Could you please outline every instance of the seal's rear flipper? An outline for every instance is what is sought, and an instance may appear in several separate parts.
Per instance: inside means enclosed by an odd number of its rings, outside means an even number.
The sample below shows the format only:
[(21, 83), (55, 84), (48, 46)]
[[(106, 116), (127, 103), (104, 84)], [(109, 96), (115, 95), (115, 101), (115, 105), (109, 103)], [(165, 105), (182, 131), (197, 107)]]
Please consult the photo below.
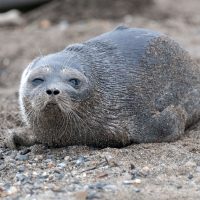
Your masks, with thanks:
[(149, 133), (145, 133), (147, 134), (147, 141), (145, 142), (169, 142), (174, 141), (184, 134), (187, 118), (188, 116), (185, 110), (182, 106), (176, 106), (170, 105), (161, 112), (157, 114), (153, 115), (149, 122)]

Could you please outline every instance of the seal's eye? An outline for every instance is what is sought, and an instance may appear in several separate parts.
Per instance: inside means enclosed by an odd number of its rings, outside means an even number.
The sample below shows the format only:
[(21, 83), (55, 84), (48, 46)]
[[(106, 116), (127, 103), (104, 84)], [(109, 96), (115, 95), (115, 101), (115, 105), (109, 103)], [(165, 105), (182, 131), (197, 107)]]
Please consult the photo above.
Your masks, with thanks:
[(75, 88), (78, 88), (80, 85), (81, 81), (80, 80), (76, 78), (73, 78), (69, 80), (70, 85)]
[(32, 80), (32, 84), (36, 86), (44, 82), (45, 81), (41, 78), (36, 78)]

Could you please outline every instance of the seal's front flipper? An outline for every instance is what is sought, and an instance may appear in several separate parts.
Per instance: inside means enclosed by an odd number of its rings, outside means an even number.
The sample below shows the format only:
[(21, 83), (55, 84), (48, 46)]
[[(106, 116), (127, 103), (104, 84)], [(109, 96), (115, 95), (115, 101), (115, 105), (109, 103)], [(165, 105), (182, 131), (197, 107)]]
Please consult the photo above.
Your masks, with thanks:
[(157, 114), (153, 115), (153, 116), (150, 121), (150, 125), (149, 129), (150, 129), (149, 137), (148, 137), (150, 141), (146, 141), (149, 142), (168, 142), (173, 141), (177, 139), (182, 135), (184, 134), (184, 132), (186, 125), (187, 116), (188, 116), (185, 110), (182, 106), (176, 106), (170, 105), (161, 112)]
[(8, 130), (8, 133), (4, 141), (4, 146), (11, 149), (17, 149), (21, 146), (30, 146), (34, 144), (35, 143), (35, 139), (32, 135), (31, 133), (30, 135), (30, 130), (28, 129), (23, 128), (19, 128), (17, 129), (12, 129)]

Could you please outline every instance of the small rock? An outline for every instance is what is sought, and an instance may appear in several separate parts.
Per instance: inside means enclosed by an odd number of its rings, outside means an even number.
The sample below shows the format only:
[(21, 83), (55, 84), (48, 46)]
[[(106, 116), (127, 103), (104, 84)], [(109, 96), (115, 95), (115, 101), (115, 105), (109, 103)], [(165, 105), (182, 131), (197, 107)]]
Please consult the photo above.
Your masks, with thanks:
[(16, 176), (16, 180), (22, 182), (27, 179), (27, 176), (23, 175), (25, 174), (17, 173)]
[(98, 178), (104, 178), (108, 176), (108, 173), (102, 173), (98, 175)]
[(189, 168), (191, 168), (196, 167), (196, 163), (192, 161), (189, 161), (185, 163), (185, 166)]
[(65, 161), (69, 161), (70, 160), (70, 156), (65, 156), (64, 159)]
[(50, 158), (46, 159), (43, 161), (46, 163), (51, 163), (52, 161), (52, 159), (48, 159)]
[(188, 179), (192, 179), (194, 176), (191, 174), (189, 174), (188, 177)]
[(95, 184), (89, 185), (89, 189), (96, 189), (103, 190), (104, 188), (107, 184), (106, 183), (102, 183), (100, 182)]
[(86, 157), (82, 156), (81, 156), (77, 159), (76, 164), (78, 166), (83, 165), (87, 159)]
[(19, 154), (14, 158), (17, 160), (21, 161), (25, 161), (29, 159), (29, 156), (27, 154), (23, 155)]
[(0, 171), (6, 168), (6, 164), (1, 164), (0, 167)]
[(65, 175), (66, 174), (62, 173), (57, 174), (59, 173), (55, 174), (56, 179), (61, 180), (63, 178), (64, 178)]
[(3, 160), (4, 158), (3, 154), (1, 152), (0, 154), (0, 159)]
[(140, 184), (141, 183), (141, 179), (134, 179), (134, 183), (136, 184)]
[(41, 189), (42, 188), (42, 184), (38, 182), (34, 182), (34, 186), (33, 184), (34, 189)]
[(140, 184), (141, 183), (141, 179), (135, 179), (133, 180), (125, 180), (124, 179), (123, 184), (127, 185), (136, 184)]
[(141, 190), (138, 188), (134, 188), (133, 190), (134, 192), (139, 193)]
[(130, 169), (132, 170), (136, 168), (134, 164), (132, 162), (130, 165)]
[(59, 29), (59, 30), (63, 31), (67, 30), (68, 26), (69, 28), (69, 23), (65, 20), (61, 21), (57, 26)]
[(88, 196), (88, 192), (86, 191), (80, 191), (73, 193), (76, 199), (80, 200), (84, 200), (88, 199), (87, 196)]
[(128, 185), (135, 183), (134, 182), (134, 180), (125, 180), (124, 179), (123, 184)]
[(7, 194), (5, 190), (3, 189), (5, 188), (0, 187), (0, 198), (2, 198), (6, 196), (7, 196)]
[(149, 167), (146, 166), (141, 169), (141, 173), (145, 176), (147, 176), (150, 172), (150, 171)]
[(51, 25), (51, 22), (47, 19), (43, 19), (42, 21), (41, 19), (39, 26), (44, 29), (48, 29)]
[(62, 169), (66, 167), (66, 164), (64, 163), (60, 163), (56, 166)]
[(179, 185), (178, 184), (177, 189), (181, 189), (182, 187), (183, 186)]
[(137, 169), (134, 169), (131, 171), (132, 179), (135, 179), (144, 175)]
[(115, 161), (111, 155), (107, 155), (106, 157), (105, 155), (105, 159), (109, 166), (112, 167), (116, 167), (120, 165), (116, 162), (116, 159)]
[(197, 166), (196, 171), (199, 172), (200, 172), (200, 166)]
[(99, 194), (95, 191), (89, 191), (89, 192), (86, 199), (88, 200), (101, 199), (102, 199), (100, 194)]
[(55, 165), (53, 162), (49, 162), (47, 165), (48, 168), (52, 168), (56, 166)]
[(59, 186), (55, 186), (51, 188), (53, 192), (64, 192), (63, 188)]
[(110, 184), (109, 186), (109, 184), (105, 186), (104, 189), (108, 191), (113, 191), (113, 192), (117, 191), (117, 186), (113, 185)]
[(23, 166), (19, 166), (18, 171), (20, 173), (25, 171), (25, 167)]
[(15, 186), (11, 186), (7, 191), (8, 195), (12, 195), (18, 192), (18, 190)]
[(21, 17), (21, 13), (17, 10), (10, 10), (10, 11), (3, 13), (0, 14), (0, 26), (7, 26), (14, 25), (14, 26), (18, 25), (22, 25), (24, 23), (24, 19)]
[(38, 172), (34, 171), (33, 170), (32, 175), (33, 177), (37, 177), (39, 175)]
[(50, 175), (46, 173), (48, 172), (43, 172), (39, 177), (43, 179), (47, 179), (49, 176)]
[(20, 151), (21, 156), (22, 155), (24, 155), (30, 152), (31, 150), (27, 148), (26, 148)]

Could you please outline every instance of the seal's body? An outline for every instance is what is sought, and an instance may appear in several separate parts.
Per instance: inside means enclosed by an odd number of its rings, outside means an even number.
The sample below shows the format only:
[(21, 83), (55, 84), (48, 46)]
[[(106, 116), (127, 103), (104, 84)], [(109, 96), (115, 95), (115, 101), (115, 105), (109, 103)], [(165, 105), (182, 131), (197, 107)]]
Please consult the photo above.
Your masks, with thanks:
[(71, 45), (62, 51), (57, 53), (38, 58), (27, 67), (22, 76), (19, 94), (20, 106), (23, 117), (26, 123), (32, 130), (35, 137), (36, 143), (48, 144), (50, 146), (62, 146), (83, 144), (104, 147), (109, 146), (118, 147), (127, 145), (131, 143), (172, 141), (181, 136), (186, 128), (199, 119), (200, 115), (200, 71), (197, 65), (192, 62), (188, 54), (175, 42), (164, 35), (159, 33), (144, 29), (134, 29), (121, 26), (114, 30), (94, 38), (81, 44)]

